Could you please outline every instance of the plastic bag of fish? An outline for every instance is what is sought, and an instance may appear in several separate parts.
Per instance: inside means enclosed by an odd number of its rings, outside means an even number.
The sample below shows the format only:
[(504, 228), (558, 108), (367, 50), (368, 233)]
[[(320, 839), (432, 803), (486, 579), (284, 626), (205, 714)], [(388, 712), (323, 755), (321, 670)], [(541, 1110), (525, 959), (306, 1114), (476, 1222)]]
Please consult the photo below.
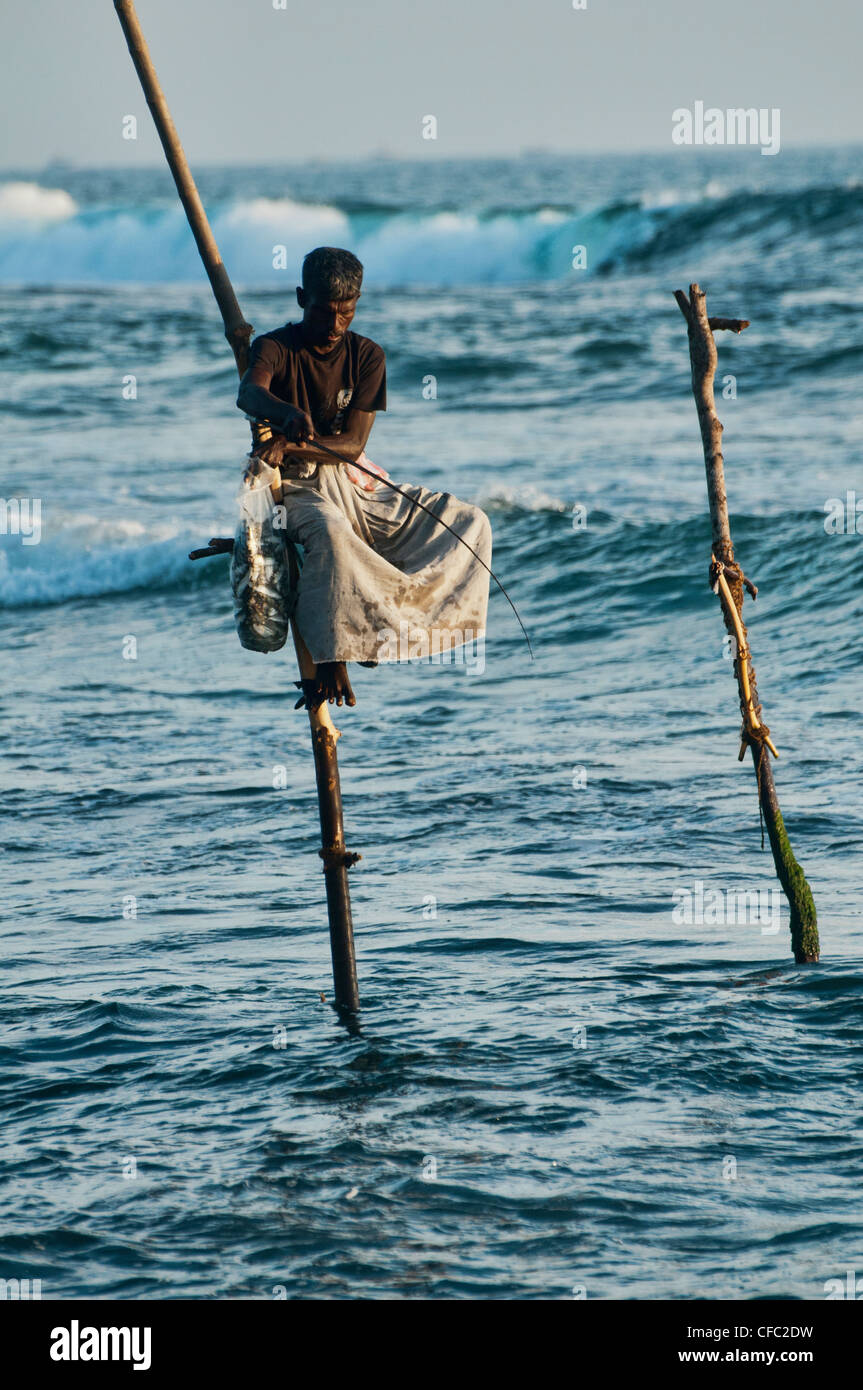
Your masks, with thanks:
[(273, 500), (271, 483), (279, 477), (278, 470), (264, 465), (256, 477), (246, 478), (237, 499), (240, 514), (236, 529), (230, 570), (236, 627), (242, 647), (267, 654), (278, 650), (286, 643), (290, 621), (298, 596), (292, 580), (288, 546), (284, 529), (284, 511)]

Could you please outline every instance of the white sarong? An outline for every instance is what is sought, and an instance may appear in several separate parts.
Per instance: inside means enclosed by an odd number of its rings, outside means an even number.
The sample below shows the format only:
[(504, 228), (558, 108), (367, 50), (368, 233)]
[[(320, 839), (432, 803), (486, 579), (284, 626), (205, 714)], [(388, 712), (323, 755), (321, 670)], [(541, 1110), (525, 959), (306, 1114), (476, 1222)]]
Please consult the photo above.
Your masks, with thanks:
[[(343, 464), (319, 464), (312, 478), (292, 476), (292, 464), (281, 465), (286, 538), (302, 547), (303, 557), (295, 616), (298, 628), (314, 662), (404, 660), (434, 655), (484, 638), (490, 576), (472, 553), (420, 507), (414, 506), (385, 480), (370, 490), (351, 481)], [(420, 486), (398, 484), (407, 495), (416, 498), (450, 526), (489, 566), (491, 562), (491, 528), (487, 516), (476, 506)]]

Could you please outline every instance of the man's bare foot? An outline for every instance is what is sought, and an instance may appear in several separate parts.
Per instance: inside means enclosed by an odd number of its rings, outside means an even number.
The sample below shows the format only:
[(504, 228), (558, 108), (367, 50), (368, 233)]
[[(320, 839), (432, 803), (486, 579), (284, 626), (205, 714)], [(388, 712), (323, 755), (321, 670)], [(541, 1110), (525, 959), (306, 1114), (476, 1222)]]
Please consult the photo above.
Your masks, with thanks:
[(303, 693), (295, 708), (305, 707), (314, 710), (326, 701), (341, 706), (345, 704), (351, 708), (357, 704), (348, 676), (345, 662), (327, 662), (317, 664), (314, 678), (301, 681)]
[(340, 706), (344, 703), (352, 707), (356, 705), (356, 699), (349, 680), (346, 663), (342, 662), (320, 663), (316, 669), (316, 677), (324, 698)]

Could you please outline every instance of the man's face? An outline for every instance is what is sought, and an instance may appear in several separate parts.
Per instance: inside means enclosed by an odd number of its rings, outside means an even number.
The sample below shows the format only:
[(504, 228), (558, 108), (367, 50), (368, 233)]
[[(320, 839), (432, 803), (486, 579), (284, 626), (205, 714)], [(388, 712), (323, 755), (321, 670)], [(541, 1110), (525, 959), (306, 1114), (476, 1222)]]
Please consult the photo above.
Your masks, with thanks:
[(355, 314), (358, 297), (337, 302), (328, 300), (312, 291), (308, 292), (297, 287), (297, 302), (303, 310), (303, 334), (309, 345), (321, 349), (330, 350), (342, 339), (349, 328)]

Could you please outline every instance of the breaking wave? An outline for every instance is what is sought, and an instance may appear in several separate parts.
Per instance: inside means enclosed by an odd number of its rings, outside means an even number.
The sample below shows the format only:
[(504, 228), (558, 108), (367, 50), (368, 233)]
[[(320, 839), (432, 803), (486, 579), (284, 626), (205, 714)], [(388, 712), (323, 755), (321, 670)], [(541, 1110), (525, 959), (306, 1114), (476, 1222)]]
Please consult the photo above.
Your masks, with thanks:
[[(209, 211), (216, 237), (233, 278), (245, 286), (284, 286), (286, 275), (292, 282), (302, 256), (311, 244), (350, 244), (362, 258), (369, 283), (393, 286), (429, 286), (513, 284), (561, 279), (571, 271), (573, 247), (588, 247), (588, 273), (627, 266), (642, 269), (703, 242), (739, 243), (741, 238), (773, 242), (784, 234), (804, 228), (811, 239), (845, 232), (863, 214), (863, 187), (851, 184), (768, 193), (707, 186), (697, 198), (679, 199), (673, 191), (583, 210), (540, 207), (524, 211), (403, 211), (259, 197), (211, 204)], [(35, 284), (197, 283), (202, 275), (198, 255), (182, 209), (170, 203), (78, 205), (66, 190), (19, 182), (0, 185), (0, 282)], [(274, 248), (284, 248), (281, 267), (274, 266)]]
[(72, 599), (96, 598), (145, 588), (152, 591), (171, 586), (184, 587), (216, 575), (225, 583), (224, 564), (215, 561), (197, 566), (188, 560), (189, 549), (206, 543), (201, 528), (181, 534), (171, 523), (147, 527), (135, 522), (116, 523), (79, 515), (53, 535), (44, 535), (37, 544), (25, 545), (20, 536), (0, 534), (0, 607), (12, 609), (55, 604)]
[[(104, 520), (83, 513), (65, 518), (56, 530), (47, 525), (36, 544), (24, 543), (20, 535), (0, 533), (0, 608), (19, 609), (58, 604), (68, 600), (102, 598), (146, 588), (150, 593), (168, 589), (181, 590), (213, 584), (227, 586), (227, 559), (190, 563), (188, 551), (203, 545), (212, 533), (229, 534), (232, 525), (226, 521), (179, 526), (175, 521), (145, 524), (134, 520)], [(480, 503), (493, 513), (549, 512), (555, 514), (569, 510), (569, 504), (538, 490), (498, 487), (480, 499)]]

